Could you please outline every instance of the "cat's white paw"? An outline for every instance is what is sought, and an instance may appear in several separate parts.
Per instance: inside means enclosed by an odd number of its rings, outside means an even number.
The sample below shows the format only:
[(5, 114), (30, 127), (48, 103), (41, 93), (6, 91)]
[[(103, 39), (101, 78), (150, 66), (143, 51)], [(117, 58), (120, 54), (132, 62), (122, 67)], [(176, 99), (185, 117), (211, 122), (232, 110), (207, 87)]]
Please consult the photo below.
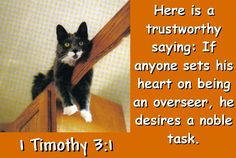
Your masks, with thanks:
[(82, 117), (83, 117), (85, 121), (90, 123), (91, 121), (92, 123), (92, 116), (90, 112), (91, 111), (85, 110), (81, 110), (80, 113)]
[(69, 116), (77, 112), (78, 110), (77, 106), (75, 105), (70, 106), (64, 107), (63, 112), (64, 115), (69, 115)]

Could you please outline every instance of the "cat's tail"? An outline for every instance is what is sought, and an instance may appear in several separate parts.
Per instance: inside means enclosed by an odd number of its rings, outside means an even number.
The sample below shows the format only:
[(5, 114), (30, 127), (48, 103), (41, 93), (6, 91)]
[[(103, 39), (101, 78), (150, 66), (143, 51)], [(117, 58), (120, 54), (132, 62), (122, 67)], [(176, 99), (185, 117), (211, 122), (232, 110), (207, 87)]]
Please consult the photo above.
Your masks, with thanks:
[(35, 76), (34, 77), (33, 84), (31, 92), (32, 92), (32, 99), (34, 100), (46, 87), (53, 79), (53, 72), (54, 71), (50, 70), (47, 75), (45, 75), (41, 73), (39, 73)]

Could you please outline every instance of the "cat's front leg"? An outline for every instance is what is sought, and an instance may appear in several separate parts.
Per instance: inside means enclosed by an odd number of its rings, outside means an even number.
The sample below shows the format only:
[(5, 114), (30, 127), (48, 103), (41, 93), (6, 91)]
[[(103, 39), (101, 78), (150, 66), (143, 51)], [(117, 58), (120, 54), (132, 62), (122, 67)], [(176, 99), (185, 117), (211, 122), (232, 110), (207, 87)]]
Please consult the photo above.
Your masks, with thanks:
[(80, 81), (76, 84), (72, 90), (72, 93), (77, 102), (79, 103), (80, 107), (80, 113), (82, 117), (87, 122), (92, 122), (92, 115), (90, 111), (90, 86), (91, 86), (93, 70), (92, 69), (86, 73)]
[(84, 90), (82, 94), (81, 92), (80, 95), (76, 94), (74, 90), (73, 93), (73, 94), (76, 98), (76, 99), (80, 106), (80, 114), (81, 116), (85, 121), (89, 123), (92, 122), (92, 115), (90, 111), (90, 96), (87, 92), (86, 94)]
[(73, 105), (65, 107), (64, 107), (63, 111), (63, 115), (68, 115), (68, 116), (72, 115), (78, 111), (78, 109), (76, 105), (74, 103)]
[(72, 98), (72, 96), (70, 92), (70, 86), (68, 85), (63, 84), (65, 83), (56, 82), (56, 87), (63, 103), (63, 114), (65, 115), (69, 115), (69, 116), (74, 114), (74, 113), (78, 112), (78, 110), (77, 106), (74, 102)]
[(81, 110), (80, 111), (81, 117), (83, 117), (86, 122), (92, 122), (92, 115), (90, 111), (85, 109)]
[(82, 117), (83, 117), (86, 122), (92, 122), (92, 115), (90, 111), (90, 97), (88, 94), (86, 101), (85, 102), (87, 103), (81, 104), (85, 106), (81, 106), (80, 113)]

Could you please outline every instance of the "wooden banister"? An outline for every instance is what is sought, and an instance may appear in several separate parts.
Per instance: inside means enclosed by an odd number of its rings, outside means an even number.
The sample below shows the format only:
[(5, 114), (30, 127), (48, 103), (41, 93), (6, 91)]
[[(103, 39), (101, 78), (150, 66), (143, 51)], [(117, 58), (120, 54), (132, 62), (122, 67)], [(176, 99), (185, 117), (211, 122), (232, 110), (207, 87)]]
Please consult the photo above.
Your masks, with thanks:
[(111, 20), (107, 23), (93, 39), (93, 47), (91, 51), (91, 55), (87, 61), (86, 63), (81, 63), (77, 65), (72, 78), (72, 84), (75, 85), (85, 74), (88, 70), (92, 68), (93, 65), (115, 47), (122, 39), (125, 35), (129, 33), (130, 29), (130, 8), (129, 1)]
[[(54, 85), (53, 83), (50, 83), (44, 90), (24, 111), (14, 122), (8, 123), (0, 124), (0, 131), (57, 131), (57, 124), (56, 126), (57, 121), (56, 116), (57, 111), (56, 108), (56, 95)], [(87, 62), (78, 64), (75, 69), (73, 75), (72, 80), (72, 84), (74, 85), (79, 82), (79, 81), (85, 74), (87, 72), (92, 68), (94, 64), (104, 56), (111, 50), (117, 46), (124, 36), (128, 34), (130, 30), (130, 6), (128, 1), (115, 16), (108, 22), (92, 40), (93, 42), (93, 47), (91, 51), (91, 54)], [(38, 129), (32, 129), (29, 124), (38, 124), (33, 127)]]

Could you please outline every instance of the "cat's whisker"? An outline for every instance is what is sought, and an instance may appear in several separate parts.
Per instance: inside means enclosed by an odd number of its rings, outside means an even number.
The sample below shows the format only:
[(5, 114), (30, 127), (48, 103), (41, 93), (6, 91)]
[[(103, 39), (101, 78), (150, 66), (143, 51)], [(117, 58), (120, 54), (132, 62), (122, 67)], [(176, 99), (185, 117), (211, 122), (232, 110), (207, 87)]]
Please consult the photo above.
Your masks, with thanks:
[(63, 59), (68, 55), (66, 54), (62, 56), (58, 58), (57, 57), (57, 61), (61, 61)]

